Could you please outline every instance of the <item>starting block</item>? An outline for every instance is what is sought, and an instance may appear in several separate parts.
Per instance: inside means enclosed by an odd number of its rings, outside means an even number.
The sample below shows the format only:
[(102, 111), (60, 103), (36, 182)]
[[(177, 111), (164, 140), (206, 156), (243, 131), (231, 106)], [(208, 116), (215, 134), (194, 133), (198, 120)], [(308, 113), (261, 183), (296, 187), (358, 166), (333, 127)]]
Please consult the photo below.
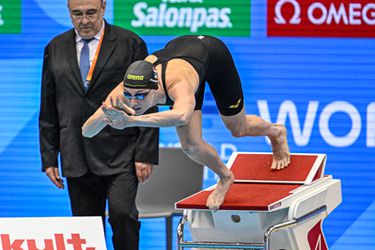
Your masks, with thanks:
[[(228, 191), (224, 202), (216, 212), (210, 210), (205, 206), (207, 198), (216, 186), (210, 187), (180, 201), (175, 204), (176, 209), (183, 209), (183, 215), (178, 226), (178, 249), (191, 248), (287, 250), (324, 250), (328, 249), (322, 229), (323, 220), (341, 203), (342, 197), (340, 180), (334, 179), (329, 175), (324, 175), (326, 160), (326, 154), (291, 154), (291, 162), (288, 167), (280, 171), (271, 171), (272, 153), (238, 153), (233, 153), (227, 165), (235, 175), (235, 181)], [(184, 226), (187, 222), (190, 229), (192, 241), (184, 241)]]

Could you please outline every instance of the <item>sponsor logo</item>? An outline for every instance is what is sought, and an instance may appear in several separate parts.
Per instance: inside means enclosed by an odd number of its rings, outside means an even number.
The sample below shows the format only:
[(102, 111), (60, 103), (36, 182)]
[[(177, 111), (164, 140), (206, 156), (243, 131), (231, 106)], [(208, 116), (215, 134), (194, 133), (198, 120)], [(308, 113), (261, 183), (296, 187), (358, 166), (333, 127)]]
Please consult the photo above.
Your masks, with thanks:
[(321, 225), (322, 221), (319, 221), (315, 226), (311, 228), (312, 229), (308, 232), (308, 236), (307, 236), (310, 248), (310, 249), (315, 250), (328, 250), (328, 248), (325, 240), (324, 235), (321, 229), (322, 226)]
[(127, 77), (127, 79), (132, 80), (134, 80), (138, 81), (139, 80), (140, 81), (144, 79), (144, 76), (140, 75), (136, 75), (128, 74)]
[(114, 0), (114, 20), (115, 24), (129, 28), (143, 35), (175, 35), (188, 33), (193, 34), (202, 33), (211, 35), (232, 36), (250, 36), (250, 1), (234, 0), (160, 0), (155, 1), (123, 0)]
[(72, 234), (65, 239), (63, 234), (54, 234), (54, 237), (49, 239), (44, 239), (44, 247), (40, 248), (43, 244), (41, 244), (38, 239), (38, 245), (36, 239), (19, 239), (11, 238), (11, 234), (0, 234), (1, 246), (1, 250), (36, 250), (40, 249), (51, 250), (63, 250), (67, 249), (80, 250), (95, 250), (95, 247), (90, 247), (86, 246), (86, 239), (81, 238), (80, 234)]
[[(351, 146), (359, 140), (360, 136), (366, 137), (365, 146), (371, 148), (375, 148), (375, 102), (368, 103), (366, 110), (360, 109), (348, 102), (339, 100), (323, 105), (317, 101), (308, 101), (306, 113), (302, 114), (305, 118), (300, 124), (298, 107), (292, 100), (284, 100), (281, 104), (277, 116), (276, 123), (280, 123), (285, 124), (288, 120), (290, 124), (292, 137), (297, 147), (304, 147), (309, 145), (314, 127), (318, 126), (319, 132), (321, 137), (329, 146), (338, 148)], [(345, 134), (338, 135), (333, 132), (336, 129), (330, 121), (334, 115), (341, 113), (347, 117), (348, 121), (343, 124), (348, 130)], [(271, 122), (271, 114), (267, 100), (258, 100), (257, 104), (261, 118)], [(366, 126), (366, 130), (361, 128)]]
[(0, 5), (0, 26), (4, 25), (4, 20), (2, 19), (2, 15), (3, 7), (4, 6)]
[(240, 104), (242, 99), (240, 98), (237, 102), (236, 104), (232, 105), (229, 106), (230, 109), (234, 109), (238, 108)]
[(267, 32), (268, 36), (296, 36), (319, 37), (375, 37), (375, 3), (371, 0), (343, 0), (339, 1), (331, 0), (268, 0)]
[(6, 1), (1, 1), (0, 6), (0, 34), (11, 34), (20, 33), (21, 31), (21, 0), (4, 0)]
[(271, 210), (275, 209), (281, 206), (282, 205), (281, 202), (278, 202), (274, 204), (269, 207), (270, 211)]

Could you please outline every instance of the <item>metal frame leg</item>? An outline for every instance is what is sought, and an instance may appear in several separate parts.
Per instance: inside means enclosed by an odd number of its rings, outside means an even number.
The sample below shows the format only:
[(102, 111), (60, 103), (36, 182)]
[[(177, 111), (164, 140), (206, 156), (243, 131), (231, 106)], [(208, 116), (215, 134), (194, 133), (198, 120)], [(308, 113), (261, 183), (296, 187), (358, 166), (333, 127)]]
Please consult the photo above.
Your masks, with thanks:
[(173, 226), (173, 215), (166, 217), (166, 249), (168, 250), (172, 250), (172, 242)]

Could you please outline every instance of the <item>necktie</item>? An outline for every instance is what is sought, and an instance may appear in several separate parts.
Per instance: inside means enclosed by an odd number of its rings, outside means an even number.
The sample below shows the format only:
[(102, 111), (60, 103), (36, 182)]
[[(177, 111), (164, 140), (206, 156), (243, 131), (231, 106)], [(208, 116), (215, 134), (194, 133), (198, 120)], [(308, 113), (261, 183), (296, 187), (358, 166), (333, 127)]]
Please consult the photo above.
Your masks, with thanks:
[(90, 52), (89, 48), (88, 43), (94, 39), (82, 39), (84, 45), (81, 51), (80, 58), (80, 70), (84, 88), (86, 92), (88, 88), (88, 82), (86, 82), (86, 78), (90, 68)]

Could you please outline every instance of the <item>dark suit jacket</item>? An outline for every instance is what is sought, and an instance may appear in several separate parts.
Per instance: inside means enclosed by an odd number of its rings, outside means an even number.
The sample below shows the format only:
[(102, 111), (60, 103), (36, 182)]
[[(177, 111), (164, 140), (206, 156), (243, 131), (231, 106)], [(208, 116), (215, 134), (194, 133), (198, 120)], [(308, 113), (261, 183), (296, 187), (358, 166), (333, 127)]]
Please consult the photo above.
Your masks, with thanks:
[(154, 128), (129, 128), (122, 130), (117, 130), (107, 125), (98, 135), (90, 139), (82, 137), (81, 128), (84, 123), (100, 106), (107, 96), (123, 79), (126, 69), (133, 61), (144, 59), (147, 55), (147, 48), (143, 40), (132, 32), (110, 24), (106, 23), (104, 38), (91, 83), (86, 94), (84, 90), (76, 55), (75, 33), (73, 29), (57, 36), (46, 46), (44, 56), (42, 82), (41, 103), (39, 119), (40, 147), (42, 162), (42, 170), (50, 166), (57, 166), (59, 152), (61, 161), (63, 175), (69, 177), (80, 177), (89, 170), (98, 175), (111, 175), (125, 171), (134, 166), (133, 161), (157, 163), (158, 159), (158, 136), (159, 130)]

